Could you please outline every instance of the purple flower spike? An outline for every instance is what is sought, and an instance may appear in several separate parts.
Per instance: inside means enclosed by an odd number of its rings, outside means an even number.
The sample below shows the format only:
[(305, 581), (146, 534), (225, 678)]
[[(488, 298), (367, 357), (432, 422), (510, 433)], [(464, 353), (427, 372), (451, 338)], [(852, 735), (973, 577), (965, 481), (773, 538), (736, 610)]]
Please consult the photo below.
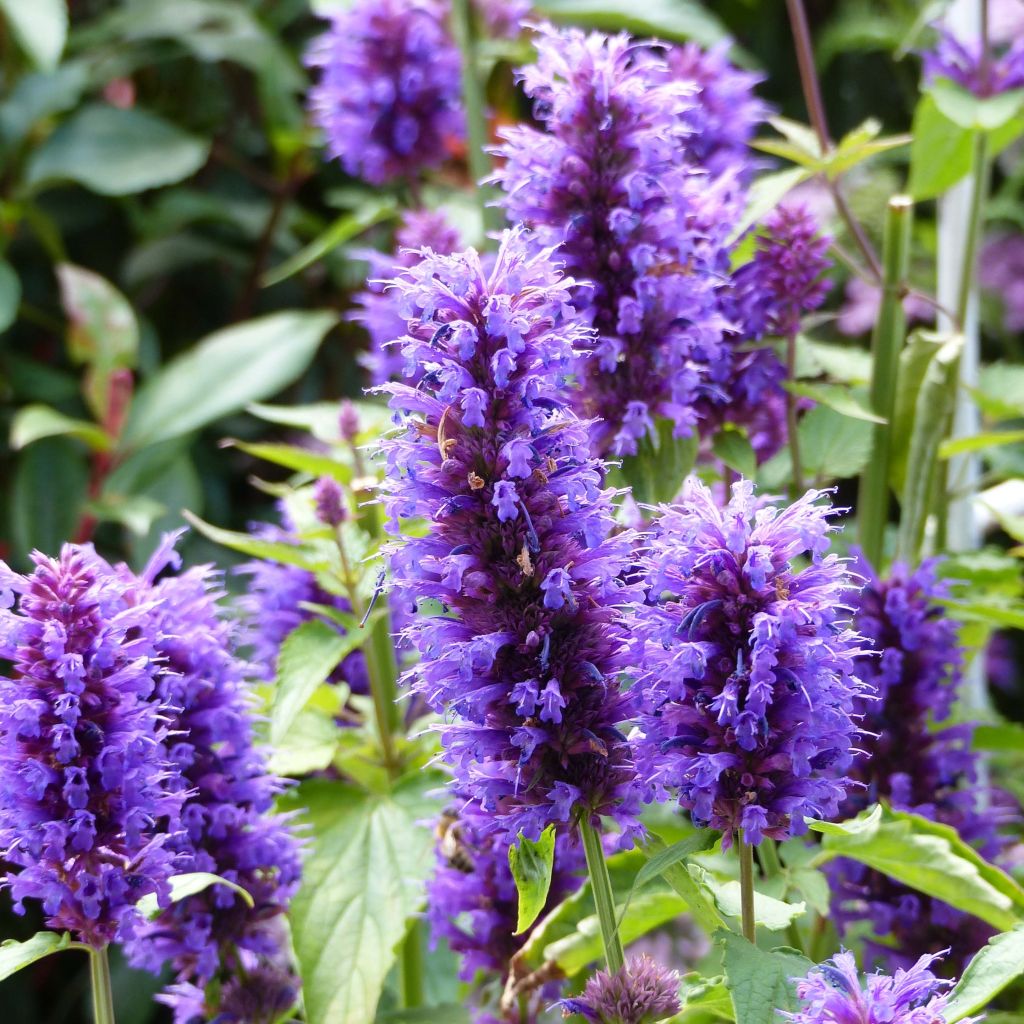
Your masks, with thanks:
[[(845, 792), (856, 728), (851, 717), (854, 699), (866, 690), (854, 673), (854, 659), (863, 652), (859, 637), (844, 626), (844, 601), (850, 599), (851, 577), (842, 561), (828, 552), (831, 508), (817, 503), (822, 493), (811, 491), (787, 508), (757, 507), (749, 481), (736, 483), (728, 506), (719, 509), (706, 486), (691, 479), (678, 505), (660, 509), (645, 566), (649, 605), (636, 609), (634, 660), (640, 669), (637, 685), (643, 693), (642, 738), (636, 743), (638, 768), (651, 796), (664, 799), (673, 787), (697, 824), (723, 830), (726, 843), (739, 828), (752, 844), (766, 836), (779, 840), (805, 832), (804, 816), (833, 817)], [(790, 562), (809, 555), (811, 565), (797, 572)]]
[(588, 426), (565, 408), (565, 378), (588, 331), (573, 315), (569, 300), (572, 281), (562, 278), (548, 251), (537, 251), (522, 232), (508, 232), (489, 275), (474, 251), (447, 257), (429, 254), (394, 283), (410, 322), (403, 350), (423, 369), (418, 387), (395, 383), (382, 386), (404, 430), (383, 443), (387, 457), (386, 501), (393, 532), (406, 519), (421, 518), (431, 525), (425, 534), (393, 542), (389, 555), (396, 589), (417, 602), (440, 602), (444, 615), (416, 616), (406, 633), (421, 655), (410, 682), (432, 707), (460, 716), (443, 730), (442, 741), (459, 789), (493, 816), (494, 826), (512, 840), (520, 830), (534, 839), (547, 824), (612, 813), (627, 831), (636, 828), (633, 773), (628, 745), (616, 727), (630, 715), (630, 700), (617, 688), (624, 636), (618, 606), (630, 596), (620, 578), (630, 559), (630, 535), (610, 536), (613, 520), (609, 495), (600, 489), (605, 467), (589, 455)]
[(24, 578), (0, 562), (0, 661), (11, 662), (11, 676), (0, 676), (0, 855), (11, 869), (2, 882), (11, 892), (16, 912), (23, 913), (25, 899), (40, 900), (49, 928), (70, 931), (77, 940), (96, 948), (129, 936), (142, 922), (135, 903), (152, 892), (165, 902), (169, 895), (168, 878), (182, 869), (171, 844), (180, 827), (181, 793), (168, 784), (173, 772), (163, 746), (168, 734), (164, 711), (155, 693), (160, 669), (159, 634), (148, 606), (136, 600), (136, 586), (96, 555), (91, 546), (66, 545), (57, 560), (34, 554), (36, 569)]
[(313, 119), (324, 132), (329, 154), (340, 160), (348, 173), (380, 186), (398, 178), (415, 178), (425, 169), (440, 165), (447, 156), (447, 141), (464, 133), (464, 121), (460, 103), (460, 63), (458, 51), (445, 25), (445, 7), (437, 0), (360, 0), (332, 18), (330, 29), (315, 42), (307, 61), (322, 72), (319, 83), (311, 90), (309, 102)]
[(663, 968), (647, 955), (633, 956), (616, 974), (599, 971), (589, 979), (581, 997), (562, 1000), (563, 1011), (566, 1015), (579, 1014), (594, 1024), (655, 1024), (677, 1014), (681, 1007), (679, 995), (680, 978), (677, 972)]
[[(797, 995), (803, 1006), (797, 1012), (779, 1011), (780, 1015), (793, 1024), (925, 1024), (945, 1024), (944, 1012), (951, 983), (938, 979), (930, 969), (937, 956), (923, 955), (908, 969), (897, 968), (894, 975), (869, 974), (862, 983), (853, 954), (844, 951), (837, 954), (832, 960), (812, 969), (805, 979), (797, 979)], [(974, 1024), (980, 1017), (964, 1017), (960, 1024)]]
[(939, 79), (949, 79), (979, 97), (989, 97), (1024, 87), (1024, 38), (1016, 38), (1005, 49), (992, 51), (987, 62), (982, 62), (982, 47), (979, 39), (967, 42), (957, 38), (950, 29), (943, 26), (939, 28), (939, 38), (934, 49), (923, 54), (923, 68), (925, 80), (930, 84)]

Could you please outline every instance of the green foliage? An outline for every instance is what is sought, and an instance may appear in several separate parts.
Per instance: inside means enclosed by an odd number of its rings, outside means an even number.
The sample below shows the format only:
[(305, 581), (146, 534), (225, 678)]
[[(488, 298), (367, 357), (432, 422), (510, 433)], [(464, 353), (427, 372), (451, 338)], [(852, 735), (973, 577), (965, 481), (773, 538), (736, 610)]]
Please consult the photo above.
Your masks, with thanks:
[(27, 940), (20, 942), (9, 939), (0, 944), (0, 982), (6, 978), (46, 956), (72, 947), (70, 934), (42, 931), (37, 933)]
[(723, 949), (723, 962), (726, 978), (726, 985), (732, 1000), (737, 1024), (775, 1024), (778, 1020), (778, 1010), (797, 1010), (793, 979), (805, 975), (812, 966), (812, 962), (794, 950), (782, 948), (768, 951), (756, 947), (741, 936), (731, 933), (719, 933), (716, 937)]
[[(216, 874), (207, 872), (192, 872), (173, 876), (169, 880), (170, 892), (169, 899), (172, 904), (198, 894), (215, 885), (220, 885), (232, 890), (239, 899), (252, 909), (255, 905), (251, 894), (242, 886)], [(152, 919), (160, 915), (161, 910), (156, 893), (151, 893), (141, 899), (136, 906), (145, 917)]]
[(541, 834), (539, 840), (534, 841), (520, 835), (518, 842), (509, 847), (508, 856), (509, 866), (518, 892), (518, 913), (515, 934), (521, 934), (533, 924), (541, 912), (547, 899), (551, 882), (555, 852), (555, 826), (548, 826)]
[(685, 479), (695, 464), (699, 443), (696, 430), (683, 437), (674, 437), (675, 425), (669, 420), (660, 416), (656, 421), (657, 439), (646, 436), (639, 442), (637, 455), (622, 457), (621, 478), (630, 486), (637, 502), (643, 504), (656, 504), (670, 501), (677, 496)]

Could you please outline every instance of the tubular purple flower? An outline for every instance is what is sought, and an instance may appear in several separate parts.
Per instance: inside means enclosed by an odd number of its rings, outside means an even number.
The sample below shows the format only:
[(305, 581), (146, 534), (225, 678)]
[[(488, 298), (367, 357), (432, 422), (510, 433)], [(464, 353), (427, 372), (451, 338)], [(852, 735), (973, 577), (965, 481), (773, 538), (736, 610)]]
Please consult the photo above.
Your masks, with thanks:
[(939, 37), (934, 48), (922, 54), (924, 79), (929, 85), (940, 79), (949, 79), (979, 97), (989, 97), (1024, 87), (1024, 39), (1020, 38), (1011, 41), (1008, 47), (990, 50), (987, 61), (982, 62), (982, 45), (980, 40), (965, 41), (957, 38), (949, 27), (939, 26)]
[[(938, 957), (933, 955), (922, 956), (908, 969), (897, 969), (893, 975), (869, 974), (862, 983), (853, 954), (843, 950), (832, 959), (814, 968), (805, 978), (797, 980), (797, 995), (803, 1006), (796, 1012), (778, 1011), (791, 1024), (910, 1024), (944, 1024), (950, 983), (937, 978), (930, 968)], [(974, 1024), (980, 1017), (963, 1017), (960, 1024)]]
[[(844, 601), (849, 599), (853, 579), (842, 561), (828, 552), (831, 508), (817, 503), (822, 492), (811, 491), (787, 508), (757, 507), (749, 481), (735, 483), (731, 502), (719, 509), (706, 486), (691, 478), (678, 505), (660, 509), (644, 565), (649, 603), (636, 609), (633, 658), (643, 699), (642, 736), (635, 744), (638, 771), (652, 797), (664, 799), (673, 788), (697, 824), (722, 830), (727, 844), (738, 830), (754, 845), (766, 837), (782, 840), (806, 831), (805, 816), (833, 817), (849, 781), (843, 774), (852, 762), (854, 700), (866, 690), (855, 674), (854, 660), (864, 651), (859, 637), (844, 625)], [(797, 572), (791, 560), (808, 555), (811, 564)]]
[(579, 1014), (594, 1024), (655, 1024), (679, 1013), (681, 1006), (679, 995), (680, 978), (677, 972), (663, 968), (647, 955), (639, 955), (631, 958), (620, 971), (614, 974), (598, 971), (589, 979), (581, 996), (561, 1001), (565, 1016)]
[(34, 554), (35, 572), (24, 578), (0, 562), (0, 658), (11, 663), (11, 676), (0, 676), (0, 854), (11, 870), (2, 882), (11, 892), (16, 912), (23, 913), (25, 899), (39, 899), (49, 928), (70, 931), (77, 940), (99, 949), (115, 939), (127, 939), (143, 921), (135, 906), (143, 896), (155, 893), (163, 904), (169, 896), (168, 878), (181, 868), (173, 848), (182, 801), (162, 745), (168, 736), (164, 710), (155, 691), (160, 667), (159, 636), (149, 607), (137, 603), (133, 586), (88, 546), (66, 545), (57, 560)]
[(636, 829), (633, 774), (628, 745), (616, 727), (630, 715), (630, 700), (618, 688), (624, 634), (618, 605), (631, 596), (620, 577), (630, 558), (630, 535), (610, 536), (613, 524), (609, 495), (601, 490), (604, 467), (589, 454), (588, 426), (565, 408), (565, 378), (588, 331), (574, 316), (569, 300), (572, 281), (562, 278), (548, 251), (538, 251), (519, 231), (506, 234), (489, 276), (473, 250), (447, 258), (430, 254), (395, 282), (410, 320), (404, 351), (422, 367), (420, 385), (384, 384), (402, 431), (385, 441), (387, 477), (384, 487), (392, 531), (404, 520), (421, 517), (431, 525), (425, 535), (405, 538), (389, 546), (395, 588), (417, 602), (438, 601), (444, 614), (415, 617), (406, 632), (422, 658), (411, 674), (411, 685), (434, 708), (460, 716), (443, 729), (442, 742), (459, 790), (478, 802), (510, 840), (521, 830), (534, 839), (547, 824), (613, 814), (628, 832)]
[(307, 63), (321, 71), (320, 81), (312, 88), (308, 101), (313, 120), (324, 131), (329, 155), (340, 160), (347, 172), (379, 186), (398, 178), (416, 178), (423, 170), (440, 165), (447, 156), (447, 142), (464, 134), (464, 119), (460, 103), (460, 58), (445, 23), (446, 7), (438, 0), (360, 0), (332, 17), (330, 29), (314, 42)]

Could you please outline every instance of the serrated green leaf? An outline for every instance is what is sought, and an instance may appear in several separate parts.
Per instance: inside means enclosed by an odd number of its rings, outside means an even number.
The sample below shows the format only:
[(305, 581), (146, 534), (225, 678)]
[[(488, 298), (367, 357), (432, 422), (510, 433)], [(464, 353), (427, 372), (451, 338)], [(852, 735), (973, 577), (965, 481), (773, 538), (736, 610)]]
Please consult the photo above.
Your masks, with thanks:
[(518, 894), (517, 926), (514, 935), (520, 935), (533, 925), (542, 911), (547, 900), (551, 882), (555, 851), (555, 827), (550, 825), (541, 834), (539, 840), (533, 841), (520, 834), (517, 844), (510, 845), (508, 852), (509, 865)]
[(953, 1024), (984, 1009), (996, 995), (1024, 973), (1024, 925), (1020, 925), (1010, 931), (994, 936), (972, 959), (964, 970), (943, 1011), (944, 1020), (949, 1024)]
[(93, 422), (71, 418), (45, 405), (33, 404), (21, 408), (15, 415), (11, 425), (10, 444), (12, 449), (19, 450), (34, 442), (48, 437), (67, 436), (81, 440), (94, 451), (105, 451), (110, 449), (112, 440), (103, 429)]
[(741, 936), (733, 933), (718, 932), (716, 939), (723, 948), (723, 961), (726, 977), (726, 986), (733, 1000), (736, 1024), (777, 1024), (780, 1010), (793, 1011), (798, 1008), (793, 979), (806, 975), (814, 964), (796, 950), (778, 949), (769, 952), (760, 949)]
[(870, 455), (873, 424), (838, 413), (824, 405), (818, 405), (802, 417), (799, 425), (800, 445), (804, 471), (807, 476), (822, 480), (836, 479), (853, 476), (862, 469)]
[(19, 942), (12, 939), (5, 940), (0, 945), (0, 981), (4, 980), (25, 967), (53, 953), (72, 948), (70, 933), (59, 933), (48, 931), (40, 931), (27, 940)]
[[(213, 873), (205, 872), (191, 872), (172, 876), (169, 880), (171, 904), (176, 903), (202, 892), (214, 885), (224, 886), (232, 890), (251, 910), (255, 905), (252, 895), (243, 886)], [(137, 902), (136, 907), (142, 915), (148, 919), (156, 919), (161, 912), (156, 893), (150, 893)]]

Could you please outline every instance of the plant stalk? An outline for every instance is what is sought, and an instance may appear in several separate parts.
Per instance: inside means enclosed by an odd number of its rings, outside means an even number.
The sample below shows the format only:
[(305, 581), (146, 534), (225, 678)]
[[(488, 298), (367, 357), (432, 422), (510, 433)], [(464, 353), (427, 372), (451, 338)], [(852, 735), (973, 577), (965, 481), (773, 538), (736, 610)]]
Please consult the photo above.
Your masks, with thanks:
[(987, 132), (979, 131), (976, 137), (973, 161), (972, 188), (967, 227), (967, 235), (959, 285), (956, 311), (961, 330), (963, 330), (967, 320), (969, 306), (975, 282), (977, 255), (983, 220), (982, 207), (988, 191), (990, 164)]
[(754, 872), (753, 847), (744, 839), (743, 830), (737, 830), (736, 841), (739, 856), (741, 896), (741, 922), (743, 935), (749, 941), (756, 944), (756, 930), (754, 900)]
[[(791, 498), (795, 499), (803, 495), (804, 487), (798, 428), (798, 396), (787, 389), (786, 394), (787, 439), (791, 458), (792, 470)], [(796, 332), (791, 330), (786, 339), (787, 365), (787, 380), (791, 382), (795, 381), (796, 354)]]
[(400, 976), (401, 1002), (404, 1009), (412, 1009), (424, 1005), (424, 969), (422, 923), (417, 917), (412, 922), (401, 948)]
[(586, 819), (580, 819), (579, 830), (585, 853), (589, 877), (599, 920), (607, 967), (610, 973), (617, 973), (624, 966), (624, 953), (617, 927), (614, 898), (599, 831)]
[(107, 947), (98, 950), (90, 948), (89, 954), (94, 1024), (115, 1024), (115, 1018), (108, 953)]
[(883, 258), (884, 266), (882, 299), (872, 338), (872, 376), (870, 390), (871, 410), (887, 422), (874, 424), (870, 457), (860, 477), (857, 505), (860, 543), (869, 562), (878, 569), (883, 558), (885, 529), (888, 518), (891, 423), (895, 402), (900, 353), (905, 337), (906, 325), (902, 299), (909, 258), (913, 205), (909, 196), (897, 195), (889, 199), (884, 234)]

